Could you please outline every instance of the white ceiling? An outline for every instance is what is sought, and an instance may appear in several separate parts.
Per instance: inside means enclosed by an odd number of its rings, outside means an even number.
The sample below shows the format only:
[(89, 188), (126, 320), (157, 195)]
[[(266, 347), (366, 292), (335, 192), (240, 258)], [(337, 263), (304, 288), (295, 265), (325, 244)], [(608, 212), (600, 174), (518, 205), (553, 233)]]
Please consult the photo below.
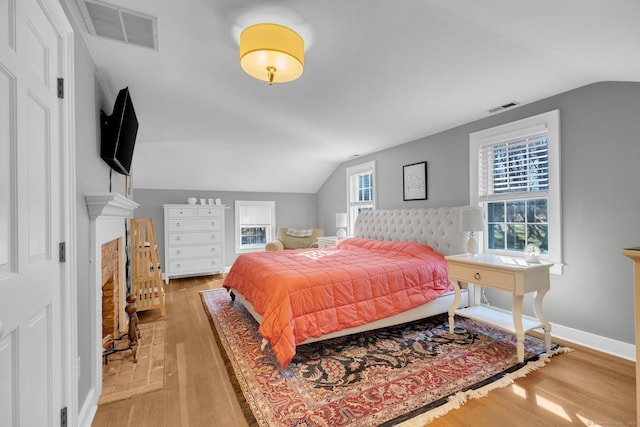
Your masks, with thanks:
[[(489, 115), (486, 110), (513, 101), (525, 104), (597, 81), (640, 81), (640, 0), (405, 0), (111, 0), (107, 2), (158, 18), (159, 51), (90, 35), (78, 11), (76, 0), (66, 0), (79, 27), (103, 82), (113, 100), (118, 89), (129, 86), (140, 124), (132, 167), (133, 183), (138, 188), (315, 193), (337, 165), (348, 159), (421, 138)], [(239, 67), (237, 38), (241, 30), (251, 23), (273, 21), (296, 29), (306, 41), (305, 73), (295, 82), (270, 86), (245, 74)]]

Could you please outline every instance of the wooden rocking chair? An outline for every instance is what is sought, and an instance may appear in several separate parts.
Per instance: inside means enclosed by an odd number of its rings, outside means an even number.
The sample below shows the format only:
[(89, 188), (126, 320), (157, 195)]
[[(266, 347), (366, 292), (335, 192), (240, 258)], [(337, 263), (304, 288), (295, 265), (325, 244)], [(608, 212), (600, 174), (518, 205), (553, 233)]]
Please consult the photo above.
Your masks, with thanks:
[(137, 298), (137, 311), (141, 311), (160, 308), (161, 315), (165, 316), (165, 296), (155, 234), (151, 218), (132, 218), (130, 235), (131, 237), (131, 252), (132, 292)]

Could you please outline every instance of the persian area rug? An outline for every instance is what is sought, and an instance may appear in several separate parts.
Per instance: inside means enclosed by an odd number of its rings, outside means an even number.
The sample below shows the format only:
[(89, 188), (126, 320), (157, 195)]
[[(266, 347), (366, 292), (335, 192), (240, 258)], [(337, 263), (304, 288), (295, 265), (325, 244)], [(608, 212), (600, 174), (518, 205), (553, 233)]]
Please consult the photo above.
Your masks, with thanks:
[(525, 343), (525, 363), (517, 363), (514, 335), (465, 318), (457, 317), (454, 334), (449, 333), (447, 314), (397, 326), (299, 346), (292, 362), (283, 371), (268, 345), (263, 352), (257, 323), (239, 302), (232, 302), (225, 288), (200, 292), (202, 301), (249, 424), (255, 426), (421, 426), (464, 403), (467, 399), (484, 396), (491, 389), (505, 386), (532, 370), (544, 365), (552, 355), (565, 350), (554, 345), (550, 353), (545, 353), (543, 340), (527, 336)]
[(133, 362), (132, 352), (128, 350), (108, 355), (107, 364), (103, 364), (103, 388), (98, 404), (101, 405), (126, 399), (132, 396), (158, 390), (164, 388), (164, 357), (165, 353), (164, 344), (166, 324), (165, 320), (160, 320), (149, 323), (139, 323), (138, 327), (142, 336), (138, 343), (137, 363)]

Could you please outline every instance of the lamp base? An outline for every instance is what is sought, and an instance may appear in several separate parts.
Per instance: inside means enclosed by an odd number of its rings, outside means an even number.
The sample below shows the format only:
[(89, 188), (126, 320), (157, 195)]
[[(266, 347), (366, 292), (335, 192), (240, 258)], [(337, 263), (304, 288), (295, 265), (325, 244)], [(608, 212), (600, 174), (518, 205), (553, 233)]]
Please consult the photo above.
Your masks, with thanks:
[(474, 232), (469, 232), (468, 235), (466, 245), (466, 250), (468, 255), (477, 255), (479, 252), (479, 244)]
[(338, 228), (336, 234), (336, 235), (338, 239), (343, 239), (347, 237), (346, 232), (347, 231), (343, 228)]

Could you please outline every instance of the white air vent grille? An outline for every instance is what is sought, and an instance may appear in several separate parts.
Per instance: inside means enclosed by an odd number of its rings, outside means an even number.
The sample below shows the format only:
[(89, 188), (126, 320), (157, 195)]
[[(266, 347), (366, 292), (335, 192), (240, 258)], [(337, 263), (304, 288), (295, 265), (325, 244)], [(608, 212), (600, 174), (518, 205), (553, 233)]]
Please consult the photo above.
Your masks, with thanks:
[(78, 3), (89, 32), (92, 34), (130, 44), (134, 44), (158, 50), (158, 41), (157, 18), (129, 10), (113, 5), (93, 0), (79, 0)]
[(489, 113), (494, 113), (505, 110), (510, 109), (520, 104), (520, 103), (515, 101), (511, 101), (503, 105), (492, 108), (486, 111)]

